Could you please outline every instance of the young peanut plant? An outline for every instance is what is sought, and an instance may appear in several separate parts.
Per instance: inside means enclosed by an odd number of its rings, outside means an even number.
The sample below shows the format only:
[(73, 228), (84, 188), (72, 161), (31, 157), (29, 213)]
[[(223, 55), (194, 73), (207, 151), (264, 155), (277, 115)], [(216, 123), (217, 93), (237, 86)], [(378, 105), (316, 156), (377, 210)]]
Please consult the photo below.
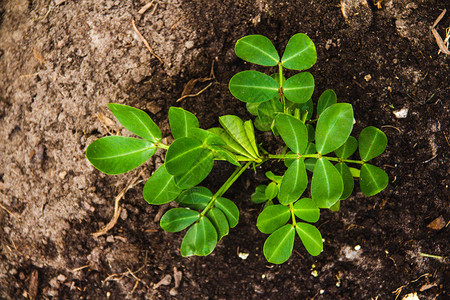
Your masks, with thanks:
[[(306, 35), (301, 33), (293, 36), (288, 43), (281, 59), (270, 40), (260, 35), (251, 35), (238, 40), (235, 49), (237, 56), (251, 63), (271, 67), (278, 67), (278, 72), (269, 76), (263, 73), (249, 70), (238, 73), (230, 80), (229, 89), (235, 97), (246, 103), (248, 111), (257, 118), (245, 121), (234, 115), (219, 116), (220, 128), (201, 129), (195, 115), (181, 108), (170, 107), (168, 117), (174, 141), (169, 145), (161, 143), (161, 131), (146, 113), (136, 108), (118, 104), (108, 105), (114, 115), (123, 126), (140, 138), (113, 136), (103, 137), (90, 144), (86, 151), (87, 159), (99, 170), (108, 174), (120, 174), (138, 167), (150, 158), (158, 148), (167, 150), (164, 164), (157, 169), (144, 185), (143, 196), (149, 204), (159, 205), (174, 201), (178, 204), (164, 214), (160, 222), (161, 227), (168, 232), (178, 232), (187, 229), (181, 247), (181, 254), (185, 256), (210, 254), (215, 248), (217, 243), (238, 224), (239, 210), (235, 203), (223, 196), (230, 187), (247, 168), (258, 166), (270, 160), (283, 160), (287, 168), (284, 174), (275, 175), (272, 171), (266, 172), (269, 184), (258, 186), (251, 196), (252, 202), (265, 205), (255, 224), (260, 231), (269, 235), (262, 249), (268, 262), (279, 264), (288, 260), (292, 252), (296, 234), (307, 251), (314, 257), (323, 251), (322, 233), (312, 224), (319, 220), (321, 209), (339, 210), (341, 201), (349, 197), (354, 189), (354, 178), (358, 178), (361, 191), (367, 196), (376, 195), (388, 185), (388, 176), (384, 171), (368, 162), (385, 151), (387, 139), (383, 132), (372, 126), (363, 129), (357, 139), (351, 136), (354, 122), (353, 109), (349, 103), (337, 103), (336, 94), (331, 90), (325, 90), (318, 99), (315, 112), (311, 97), (314, 89), (314, 79), (310, 72), (300, 72), (289, 78), (284, 78), (284, 69), (301, 71), (310, 68), (317, 60), (315, 45)], [(200, 184), (212, 170), (215, 160), (224, 160), (236, 166), (236, 170), (215, 193)], [(286, 146), (281, 154), (270, 154), (256, 141), (254, 127), (262, 131), (269, 131), (282, 138)], [(359, 158), (351, 158), (358, 149)]]

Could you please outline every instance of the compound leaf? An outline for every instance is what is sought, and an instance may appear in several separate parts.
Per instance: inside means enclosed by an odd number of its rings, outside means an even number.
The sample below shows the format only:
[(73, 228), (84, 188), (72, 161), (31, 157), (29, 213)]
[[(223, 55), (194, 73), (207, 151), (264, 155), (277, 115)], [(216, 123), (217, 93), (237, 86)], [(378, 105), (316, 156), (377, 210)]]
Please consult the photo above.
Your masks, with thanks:
[(199, 221), (189, 228), (182, 242), (181, 247), (181, 252), (182, 256), (191, 256), (193, 255), (204, 256), (208, 255), (215, 249), (218, 239), (217, 233), (215, 228), (211, 222), (207, 217), (201, 217)]
[(274, 232), (269, 236), (265, 242), (263, 249), (264, 254), (268, 262), (276, 264), (281, 264), (288, 260), (292, 253), (294, 243), (295, 235), (295, 230), (293, 224), (287, 224)]
[(259, 156), (258, 147), (257, 148), (255, 133), (252, 121), (250, 120), (248, 120), (244, 122), (244, 127), (246, 135), (253, 149), (253, 152), (258, 156)]
[(235, 155), (229, 151), (219, 146), (210, 145), (212, 146), (207, 147), (212, 150), (216, 158), (224, 159), (230, 163), (234, 165), (239, 167), (241, 166)]
[(366, 163), (361, 166), (360, 179), (360, 188), (364, 195), (368, 196), (372, 196), (380, 192), (387, 187), (389, 179), (385, 171), (375, 166)]
[(203, 210), (208, 204), (210, 202), (213, 195), (211, 191), (207, 188), (202, 186), (196, 186), (182, 192), (175, 201), (181, 206), (186, 207), (197, 210)]
[(292, 151), (296, 153), (303, 154), (307, 147), (308, 143), (308, 132), (306, 126), (298, 119), (292, 116), (285, 114), (279, 114), (276, 118), (276, 124), (279, 132), (283, 140), (286, 144)]
[(308, 72), (303, 72), (295, 75), (287, 79), (283, 86), (283, 92), (287, 99), (295, 103), (304, 103), (308, 101), (311, 97), (313, 93), (314, 89), (314, 78), (312, 74)]
[(237, 41), (235, 47), (235, 52), (237, 56), (246, 61), (252, 63), (264, 66), (276, 66), (280, 59), (278, 54), (274, 46), (270, 40), (266, 37), (261, 35), (250, 35), (242, 38)]
[(341, 158), (346, 159), (352, 155), (356, 150), (358, 147), (358, 141), (353, 136), (349, 136), (346, 142), (340, 147), (334, 151), (337, 157)]
[(185, 173), (175, 176), (175, 181), (178, 186), (183, 189), (187, 189), (192, 187), (198, 184), (206, 178), (211, 171), (213, 167), (214, 161), (214, 155), (212, 151), (208, 149), (203, 149), (196, 159)]
[(271, 180), (277, 183), (278, 184), (280, 184), (282, 179), (282, 176), (279, 176), (272, 173), (274, 172), (269, 171), (265, 173), (266, 177)]
[(308, 222), (309, 222), (313, 223), (318, 221), (320, 216), (320, 210), (312, 199), (308, 198), (302, 198), (294, 203), (294, 214), (299, 218)]
[(215, 203), (215, 207), (219, 208), (225, 215), (228, 221), (230, 228), (234, 228), (238, 223), (239, 219), (239, 210), (237, 206), (231, 201), (228, 199), (222, 197), (218, 197)]
[(291, 216), (289, 208), (287, 206), (276, 204), (278, 205), (272, 205), (265, 208), (259, 215), (257, 221), (257, 226), (260, 231), (264, 233), (269, 234), (286, 224), (290, 217)]
[(316, 147), (318, 152), (323, 155), (335, 150), (344, 144), (350, 135), (353, 127), (353, 110), (351, 104), (345, 103), (338, 103), (329, 107), (323, 111), (318, 120), (316, 128)]
[(319, 255), (323, 250), (323, 242), (322, 237), (319, 231), (316, 227), (312, 225), (307, 223), (299, 222), (296, 227), (296, 231), (302, 242), (309, 254), (313, 256)]
[(271, 99), (271, 100), (261, 103), (258, 108), (258, 114), (257, 114), (260, 120), (264, 125), (264, 126), (270, 130), (270, 126), (271, 127), (275, 117), (278, 113), (282, 112), (283, 110), (282, 104), (277, 100), (275, 99)]
[(136, 108), (120, 104), (110, 103), (109, 102), (108, 106), (113, 114), (126, 129), (135, 134), (145, 139), (154, 143), (159, 142), (162, 136), (161, 131), (159, 128), (148, 115), (148, 114), (141, 110)]
[(245, 149), (247, 153), (254, 157), (259, 157), (253, 148), (252, 143), (249, 139), (245, 128), (244, 123), (240, 118), (234, 115), (227, 115), (219, 117), (219, 121), (222, 126), (229, 135), (240, 145)]
[(341, 194), (340, 200), (344, 200), (350, 196), (353, 190), (354, 186), (354, 180), (351, 172), (348, 166), (344, 163), (339, 163), (335, 165), (336, 170), (337, 169), (341, 176), (343, 181), (343, 187), (344, 185), (342, 196)]
[(314, 169), (313, 176), (311, 184), (311, 192), (312, 198), (315, 202), (319, 208), (328, 208), (330, 207), (339, 200), (343, 192), (344, 187), (342, 177), (338, 171), (327, 159), (322, 157), (316, 161)]
[(225, 215), (224, 214), (221, 210), (215, 207), (213, 207), (206, 215), (212, 223), (214, 226), (217, 232), (218, 236), (218, 240), (219, 240), (224, 236), (228, 235), (229, 231), (229, 225)]
[(263, 73), (256, 71), (249, 70), (238, 73), (232, 77), (229, 83), (229, 88), (234, 97), (244, 102), (250, 102), (254, 103), (263, 102), (273, 98), (278, 94), (279, 87), (276, 81), (271, 77)]
[(143, 194), (144, 198), (149, 204), (158, 205), (164, 204), (169, 202), (173, 200), (180, 194), (181, 190), (175, 183), (174, 176), (168, 173), (164, 165), (161, 165), (146, 182), (143, 190)]
[(387, 139), (386, 135), (382, 131), (375, 127), (371, 126), (364, 128), (361, 132), (359, 136), (359, 153), (362, 160), (368, 161), (374, 158), (383, 153), (386, 148), (387, 144)]
[(260, 185), (256, 187), (255, 192), (251, 195), (251, 199), (254, 203), (259, 204), (267, 201), (268, 199), (265, 194), (265, 191), (267, 187), (266, 185)]
[(199, 156), (204, 150), (202, 143), (196, 139), (188, 137), (182, 137), (177, 139), (170, 145), (165, 157), (165, 165), (168, 172), (173, 175), (179, 175), (184, 173), (188, 171), (196, 160), (200, 157)]
[(178, 107), (170, 107), (168, 112), (170, 126), (174, 139), (176, 139), (189, 136), (189, 131), (194, 128), (199, 128), (199, 122), (196, 116), (190, 112)]
[(222, 128), (216, 127), (214, 127), (207, 130), (218, 136), (226, 143), (223, 147), (233, 153), (241, 155), (247, 157), (253, 157), (237, 142)]
[(313, 42), (307, 35), (302, 33), (298, 33), (291, 37), (287, 45), (284, 53), (281, 60), (282, 66), (288, 69), (299, 70), (304, 70), (309, 68), (315, 64), (317, 57), (316, 49)]
[(320, 116), (323, 111), (330, 106), (337, 103), (337, 97), (334, 91), (330, 89), (328, 89), (322, 93), (318, 100), (317, 107), (317, 115)]
[(128, 137), (116, 136), (107, 136), (94, 141), (88, 147), (86, 151), (86, 156), (89, 161), (94, 167), (103, 172), (110, 175), (114, 175), (127, 172), (139, 166), (149, 159), (156, 151), (156, 146), (151, 142), (146, 140)]
[(181, 231), (188, 227), (192, 224), (199, 219), (200, 215), (197, 211), (190, 210), (185, 208), (172, 208), (164, 214), (160, 221), (161, 228), (168, 232), (176, 232)]
[(298, 159), (291, 163), (291, 164), (286, 171), (282, 179), (278, 196), (278, 198), (281, 204), (286, 205), (295, 201), (302, 195), (306, 188), (308, 183), (308, 179), (305, 166), (303, 159)]

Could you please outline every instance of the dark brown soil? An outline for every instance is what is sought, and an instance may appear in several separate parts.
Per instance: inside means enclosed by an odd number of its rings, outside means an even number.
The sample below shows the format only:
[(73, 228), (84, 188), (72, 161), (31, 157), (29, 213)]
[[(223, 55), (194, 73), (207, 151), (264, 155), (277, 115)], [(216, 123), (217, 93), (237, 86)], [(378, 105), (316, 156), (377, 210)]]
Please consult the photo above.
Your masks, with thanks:
[[(447, 226), (450, 220), (449, 197), (449, 56), (438, 54), (438, 47), (429, 28), (444, 8), (450, 9), (447, 0), (383, 0), (380, 7), (369, 1), (247, 1), (171, 0), (159, 2), (141, 15), (138, 11), (149, 1), (8, 0), (0, 4), (0, 298), (83, 299), (394, 299), (417, 293), (418, 299), (449, 299), (449, 226), (431, 229), (428, 224), (440, 217)], [(183, 235), (163, 232), (154, 220), (159, 208), (148, 205), (141, 196), (144, 182), (162, 161), (163, 152), (157, 154), (143, 167), (124, 175), (107, 176), (93, 169), (84, 158), (84, 151), (90, 142), (115, 130), (123, 135), (129, 134), (116, 123), (105, 125), (112, 116), (105, 105), (112, 101), (145, 109), (169, 137), (167, 114), (169, 106), (177, 105), (196, 113), (203, 128), (217, 125), (218, 116), (228, 113), (250, 118), (243, 103), (233, 98), (227, 88), (228, 80), (238, 71), (254, 68), (234, 56), (234, 44), (239, 37), (257, 33), (269, 37), (281, 52), (289, 38), (298, 31), (308, 34), (316, 44), (319, 62), (311, 69), (316, 81), (315, 100), (324, 89), (334, 89), (340, 100), (354, 105), (356, 123), (354, 134), (369, 125), (382, 128), (388, 136), (388, 149), (375, 161), (389, 174), (390, 184), (382, 193), (367, 199), (357, 189), (337, 213), (324, 211), (318, 224), (325, 240), (324, 252), (316, 257), (309, 256), (298, 241), (290, 260), (281, 266), (266, 263), (261, 249), (267, 236), (258, 231), (255, 225), (260, 206), (251, 203), (250, 196), (256, 185), (264, 183), (264, 171), (280, 165), (264, 165), (257, 174), (248, 170), (225, 195), (240, 206), (240, 222), (209, 257), (182, 258), (178, 251)], [(117, 224), (105, 235), (97, 238), (90, 235), (108, 223), (113, 214), (115, 197), (143, 169), (145, 174), (121, 202), (122, 212)], [(208, 77), (213, 63), (216, 82), (199, 96), (176, 103), (189, 79)], [(204, 185), (216, 190), (234, 168), (218, 163)], [(163, 63), (157, 60), (145, 47), (133, 29), (132, 19)], [(278, 149), (277, 141), (261, 133), (258, 138), (272, 151)], [(436, 27), (443, 37), (450, 22), (450, 13)], [(407, 118), (397, 118), (393, 112), (403, 108), (409, 109)], [(180, 285), (175, 287), (175, 271), (182, 274)], [(250, 254), (245, 261), (238, 256), (238, 252)]]

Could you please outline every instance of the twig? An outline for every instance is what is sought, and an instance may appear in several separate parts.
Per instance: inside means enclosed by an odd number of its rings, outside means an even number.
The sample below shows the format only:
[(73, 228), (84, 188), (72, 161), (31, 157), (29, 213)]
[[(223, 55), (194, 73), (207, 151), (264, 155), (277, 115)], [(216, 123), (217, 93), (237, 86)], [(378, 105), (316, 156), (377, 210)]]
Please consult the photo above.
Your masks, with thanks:
[(76, 272), (84, 269), (89, 267), (89, 265), (85, 265), (71, 270), (69, 271), (71, 272)]
[(398, 128), (394, 126), (390, 125), (384, 125), (380, 127), (383, 128), (392, 128), (396, 130), (400, 133), (402, 133), (401, 129)]
[(408, 286), (408, 285), (417, 281), (423, 277), (426, 276), (433, 276), (429, 273), (425, 273), (414, 280), (402, 286), (401, 286), (391, 293), (395, 293), (396, 295), (395, 299), (399, 298), (398, 297), (401, 293), (403, 289), (404, 288)]
[(172, 31), (178, 24), (184, 20), (185, 16), (183, 16), (177, 20), (171, 27), (170, 30)]
[(434, 258), (434, 259), (443, 260), (445, 259), (445, 257), (436, 255), (430, 254), (419, 252), (418, 254), (423, 257)]
[(436, 155), (435, 155), (429, 159), (425, 161), (423, 161), (423, 164), (427, 163), (435, 159), (438, 155), (437, 153)]
[(19, 218), (12, 212), (0, 203), (0, 208), (4, 209), (6, 212), (7, 212), (18, 221), (19, 221)]
[(439, 34), (435, 28), (440, 21), (442, 19), (446, 12), (446, 9), (444, 9), (440, 15), (438, 17), (431, 28), (430, 28), (440, 49), (442, 52), (448, 55), (450, 55), (450, 52), (448, 48), (446, 47), (444, 42)]
[(153, 0), (151, 1), (141, 8), (141, 9), (137, 12), (141, 15), (145, 13), (153, 4), (155, 0)]
[(120, 201), (129, 189), (133, 187), (138, 179), (140, 178), (144, 171), (143, 169), (137, 176), (130, 181), (124, 189), (116, 196), (115, 201), (114, 210), (114, 214), (112, 218), (108, 224), (105, 227), (98, 231), (91, 234), (95, 237), (98, 237), (105, 234), (111, 229), (115, 226), (120, 215), (121, 209), (119, 205)]
[(156, 54), (155, 53), (147, 41), (142, 35), (137, 28), (134, 20), (132, 20), (132, 24), (135, 31), (138, 35), (141, 40), (145, 45), (151, 54), (157, 58), (163, 65), (164, 63), (164, 61)]
[(197, 93), (195, 94), (191, 94), (185, 95), (178, 99), (176, 102), (179, 102), (186, 98), (199, 96), (202, 93), (208, 89), (213, 83), (214, 82), (210, 82), (208, 85)]

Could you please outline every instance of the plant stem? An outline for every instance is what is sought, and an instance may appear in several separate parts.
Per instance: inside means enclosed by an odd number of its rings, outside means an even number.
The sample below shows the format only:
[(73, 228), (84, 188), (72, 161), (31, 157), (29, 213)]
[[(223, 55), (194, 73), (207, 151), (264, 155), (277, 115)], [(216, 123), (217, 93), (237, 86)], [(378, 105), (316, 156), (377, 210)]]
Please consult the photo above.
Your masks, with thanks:
[(210, 201), (203, 211), (202, 211), (200, 215), (201, 217), (205, 215), (214, 205), (217, 198), (221, 197), (231, 186), (247, 168), (252, 162), (251, 160), (244, 165), (241, 165), (243, 166), (237, 168), (233, 173), (227, 180), (212, 197)]
[(169, 146), (161, 142), (159, 142), (155, 144), (158, 148), (165, 149), (167, 150), (169, 147)]
[(280, 63), (278, 63), (279, 69), (279, 76), (280, 94), (280, 99), (283, 106), (283, 112), (286, 113), (287, 111), (285, 103), (285, 97), (283, 91), (283, 71), (282, 64)]
[(290, 202), (289, 207), (291, 214), (293, 226), (296, 227), (296, 221), (294, 211), (294, 207), (292, 203), (291, 204)]

